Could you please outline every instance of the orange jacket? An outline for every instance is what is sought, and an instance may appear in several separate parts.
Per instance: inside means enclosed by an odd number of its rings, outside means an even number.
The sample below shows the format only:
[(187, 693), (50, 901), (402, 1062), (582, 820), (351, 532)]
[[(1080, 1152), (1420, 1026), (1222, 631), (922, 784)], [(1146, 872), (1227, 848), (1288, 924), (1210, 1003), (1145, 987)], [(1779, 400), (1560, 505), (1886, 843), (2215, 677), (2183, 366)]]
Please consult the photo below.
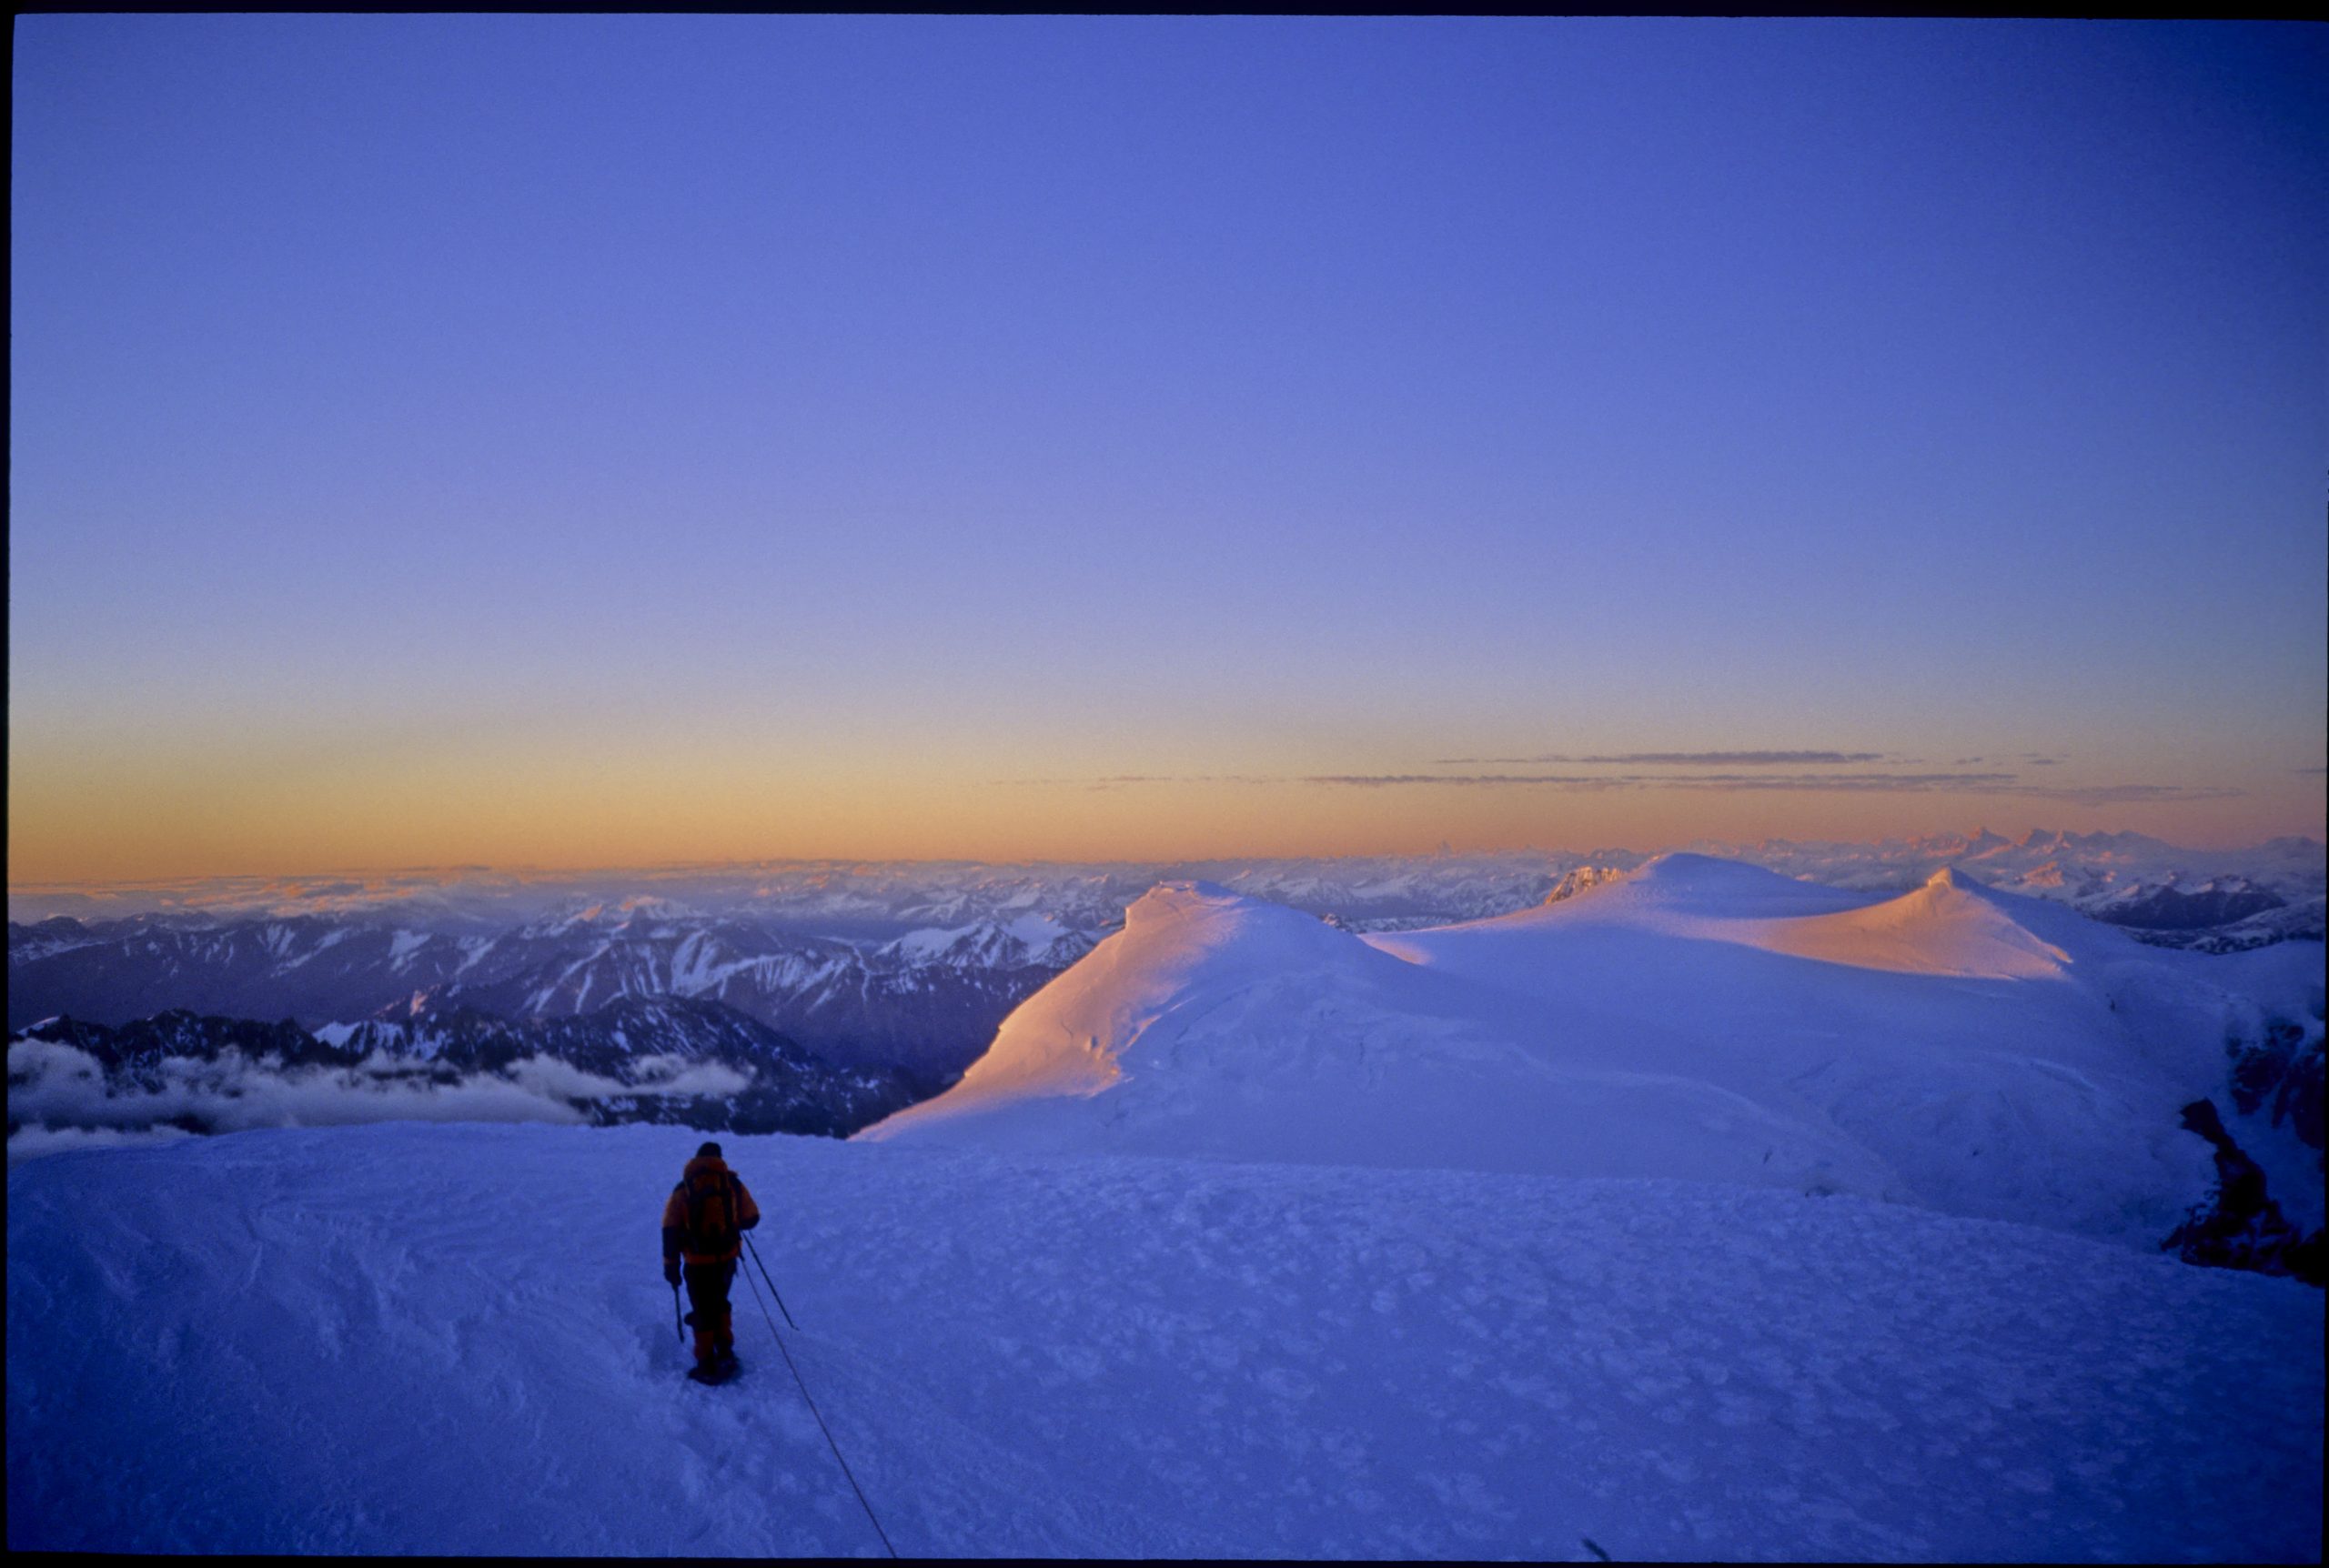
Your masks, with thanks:
[(730, 1261), (740, 1255), (740, 1241), (732, 1238), (718, 1250), (701, 1251), (687, 1232), (690, 1188), (707, 1195), (725, 1192), (731, 1205), (735, 1229), (739, 1232), (756, 1227), (761, 1214), (749, 1191), (719, 1157), (699, 1156), (690, 1161), (666, 1204), (662, 1219), (662, 1247), (665, 1259), (681, 1258), (690, 1265)]

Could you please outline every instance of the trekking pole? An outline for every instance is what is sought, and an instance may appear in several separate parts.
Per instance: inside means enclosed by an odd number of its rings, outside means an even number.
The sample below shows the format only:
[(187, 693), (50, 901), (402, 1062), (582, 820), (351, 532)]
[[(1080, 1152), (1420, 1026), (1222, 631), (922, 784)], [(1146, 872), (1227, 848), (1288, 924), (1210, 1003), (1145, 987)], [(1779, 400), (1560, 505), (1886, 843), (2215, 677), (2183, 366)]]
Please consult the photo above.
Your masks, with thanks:
[(683, 1349), (686, 1342), (680, 1303), (680, 1286), (675, 1282), (671, 1286), (674, 1297), (675, 1333), (678, 1337)]
[(763, 1279), (767, 1280), (771, 1292), (775, 1298), (788, 1325), (798, 1332), (798, 1328), (782, 1301), (781, 1293), (775, 1286), (750, 1238), (749, 1233), (744, 1233), (743, 1238), (755, 1263), (759, 1267)]

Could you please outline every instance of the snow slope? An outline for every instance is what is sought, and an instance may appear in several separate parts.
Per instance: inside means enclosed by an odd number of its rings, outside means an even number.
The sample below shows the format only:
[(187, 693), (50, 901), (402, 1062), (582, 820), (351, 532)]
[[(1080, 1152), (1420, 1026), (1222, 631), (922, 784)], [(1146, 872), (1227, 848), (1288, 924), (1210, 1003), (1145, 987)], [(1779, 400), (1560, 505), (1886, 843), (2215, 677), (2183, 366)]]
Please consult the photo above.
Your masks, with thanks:
[[(1857, 1181), (1880, 1186), (1883, 1174), (1823, 1129), (1769, 1114), (1728, 1092), (1675, 1074), (1640, 1072), (1618, 1041), (1564, 1063), (1543, 1057), (1512, 1026), (1510, 1006), (1481, 1007), (1479, 995), (1301, 912), (1195, 882), (1162, 885), (1127, 910), (1126, 927), (1010, 1015), (991, 1048), (953, 1088), (858, 1134), (875, 1142), (909, 1136), (1035, 1151), (1099, 1151), (1421, 1167), (1457, 1163), (1480, 1169), (1583, 1175), (1680, 1175), (1696, 1179), (1797, 1182), (1849, 1164)], [(1638, 1135), (1649, 1123), (1676, 1131), (1653, 1149)]]
[(1864, 1195), (2155, 1246), (2213, 1180), (2208, 1146), (2178, 1126), (2178, 1108), (2223, 1087), (2225, 1041), (2274, 1010), (2298, 1014), (2320, 985), (2318, 952), (2298, 944), (2220, 958), (2151, 949), (2065, 908), (1981, 887), (1947, 870), (1896, 899), (1804, 883), (1736, 862), (1679, 853), (1561, 900), (1494, 920), (1366, 939), (1204, 882), (1162, 884), (1128, 909), (1125, 927), (1018, 1008), (959, 1085), (858, 1135), (1034, 1151), (1094, 1151), (1721, 1181)]
[(1772, 951), (1855, 968), (1995, 980), (2055, 979), (2073, 961), (2067, 950), (2046, 940), (2016, 917), (2007, 900), (1943, 868), (1919, 890), (1870, 908), (1770, 921), (1765, 930), (1743, 938)]
[[(2313, 1561), (2322, 1550), (2323, 1296), (2291, 1282), (2189, 1266), (2052, 1232), (1838, 1197), (1678, 1182), (1090, 1157), (1060, 1159), (771, 1137), (727, 1141), (729, 1157), (771, 1212), (758, 1242), (801, 1326), (791, 1350), (884, 1529), (903, 1555), (1499, 1557), (1653, 1559)], [(388, 1124), (254, 1132), (33, 1161), (8, 1175), (7, 1543), (12, 1550), (872, 1555), (881, 1548), (741, 1285), (736, 1293), (745, 1378), (718, 1391), (688, 1385), (655, 1256), (657, 1212), (695, 1136), (651, 1129)]]

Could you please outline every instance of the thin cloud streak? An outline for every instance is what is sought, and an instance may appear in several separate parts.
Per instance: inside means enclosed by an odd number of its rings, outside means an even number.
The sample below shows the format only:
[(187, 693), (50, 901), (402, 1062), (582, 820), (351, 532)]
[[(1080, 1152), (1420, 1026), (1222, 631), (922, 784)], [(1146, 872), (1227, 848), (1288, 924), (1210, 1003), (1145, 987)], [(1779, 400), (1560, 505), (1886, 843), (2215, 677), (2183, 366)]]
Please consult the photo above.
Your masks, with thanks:
[(1701, 774), (1543, 775), (1483, 774), (1446, 774), (1316, 775), (1299, 778), (1302, 783), (1376, 788), (1406, 785), (1447, 785), (1471, 787), (1528, 786), (1592, 789), (1621, 788), (1728, 790), (1850, 790), (1856, 789), (1926, 791), (1942, 789), (1984, 790), (2011, 789), (2018, 776), (2008, 773), (1830, 774), (1770, 775), (1740, 773)]
[(1660, 789), (1722, 792), (1962, 793), (2031, 798), (2089, 806), (2163, 803), (2233, 799), (2245, 796), (2245, 790), (2223, 787), (2131, 783), (2082, 787), (2029, 785), (2011, 773), (1922, 773), (1919, 774), (1825, 774), (1774, 776), (1741, 774), (1636, 775), (1577, 779), (1557, 776), (1439, 775), (1309, 776), (1305, 783), (1374, 787), (1420, 784), (1485, 786), (1535, 785), (1570, 788)]
[(1424, 787), (1473, 789), (1543, 789), (1577, 792), (1664, 789), (1716, 793), (1795, 792), (1927, 794), (1956, 793), (2028, 798), (2092, 806), (2199, 801), (2241, 798), (2248, 792), (2227, 787), (2135, 783), (2082, 786), (2034, 785), (2010, 772), (1831, 773), (1778, 774), (1712, 772), (1690, 774), (1406, 773), (1265, 776), (1248, 775), (1119, 776), (1100, 779), (1027, 779), (994, 782), (1112, 789), (1141, 785), (1247, 784), (1370, 789)]
[(1518, 766), (1539, 765), (1727, 767), (1759, 766), (1827, 766), (1885, 761), (1886, 753), (1821, 750), (1769, 750), (1667, 752), (1575, 756), (1564, 754), (1548, 754), (1527, 757), (1434, 759), (1432, 766)]
[(2023, 796), (2089, 806), (2225, 799), (2244, 797), (2248, 791), (2231, 787), (2193, 787), (2141, 784), (2122, 784), (2091, 788), (2024, 786), (2011, 792)]
[(1443, 775), (1428, 774), (1389, 774), (1382, 775), (1323, 775), (1301, 776), (1283, 781), (1304, 784), (1373, 788), (1409, 785), (1447, 785), (1470, 787), (1546, 786), (1581, 789), (1635, 788), (1647, 781), (1637, 776), (1527, 775), (1492, 774)]

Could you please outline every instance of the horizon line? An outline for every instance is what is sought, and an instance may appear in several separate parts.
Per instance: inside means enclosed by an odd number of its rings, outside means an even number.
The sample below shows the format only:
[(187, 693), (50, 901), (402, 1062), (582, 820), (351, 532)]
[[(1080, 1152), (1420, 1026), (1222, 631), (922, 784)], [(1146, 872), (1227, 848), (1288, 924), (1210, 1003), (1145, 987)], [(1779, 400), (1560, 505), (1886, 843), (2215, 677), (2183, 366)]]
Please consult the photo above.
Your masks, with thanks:
[(443, 878), (463, 874), (545, 879), (802, 867), (910, 866), (1029, 867), (1152, 867), (1239, 860), (1298, 861), (1491, 858), (1533, 855), (1650, 854), (1683, 851), (1691, 844), (1709, 843), (1742, 849), (1780, 844), (1859, 845), (1914, 844), (1947, 837), (1972, 840), (1986, 836), (2016, 845), (2048, 837), (2079, 839), (2132, 835), (2172, 849), (2222, 855), (2260, 849), (2289, 839), (2329, 849), (2329, 841), (2309, 833), (2274, 834), (2248, 844), (2211, 850), (2174, 843), (2132, 829), (2078, 830), (2033, 827), (2018, 837), (1993, 834), (1979, 824), (1971, 829), (1863, 838), (1809, 839), (1773, 835), (1752, 840), (1700, 837), (1645, 850), (1628, 845), (1598, 845), (1588, 850), (1529, 844), (1406, 850), (1360, 850), (1326, 854), (1257, 852), (1098, 858), (938, 856), (771, 856), (557, 866), (475, 863), (331, 868), (284, 872), (217, 871), (142, 877), (7, 880), (8, 897), (105, 888), (159, 888), (232, 881), (278, 883), (325, 879)]

